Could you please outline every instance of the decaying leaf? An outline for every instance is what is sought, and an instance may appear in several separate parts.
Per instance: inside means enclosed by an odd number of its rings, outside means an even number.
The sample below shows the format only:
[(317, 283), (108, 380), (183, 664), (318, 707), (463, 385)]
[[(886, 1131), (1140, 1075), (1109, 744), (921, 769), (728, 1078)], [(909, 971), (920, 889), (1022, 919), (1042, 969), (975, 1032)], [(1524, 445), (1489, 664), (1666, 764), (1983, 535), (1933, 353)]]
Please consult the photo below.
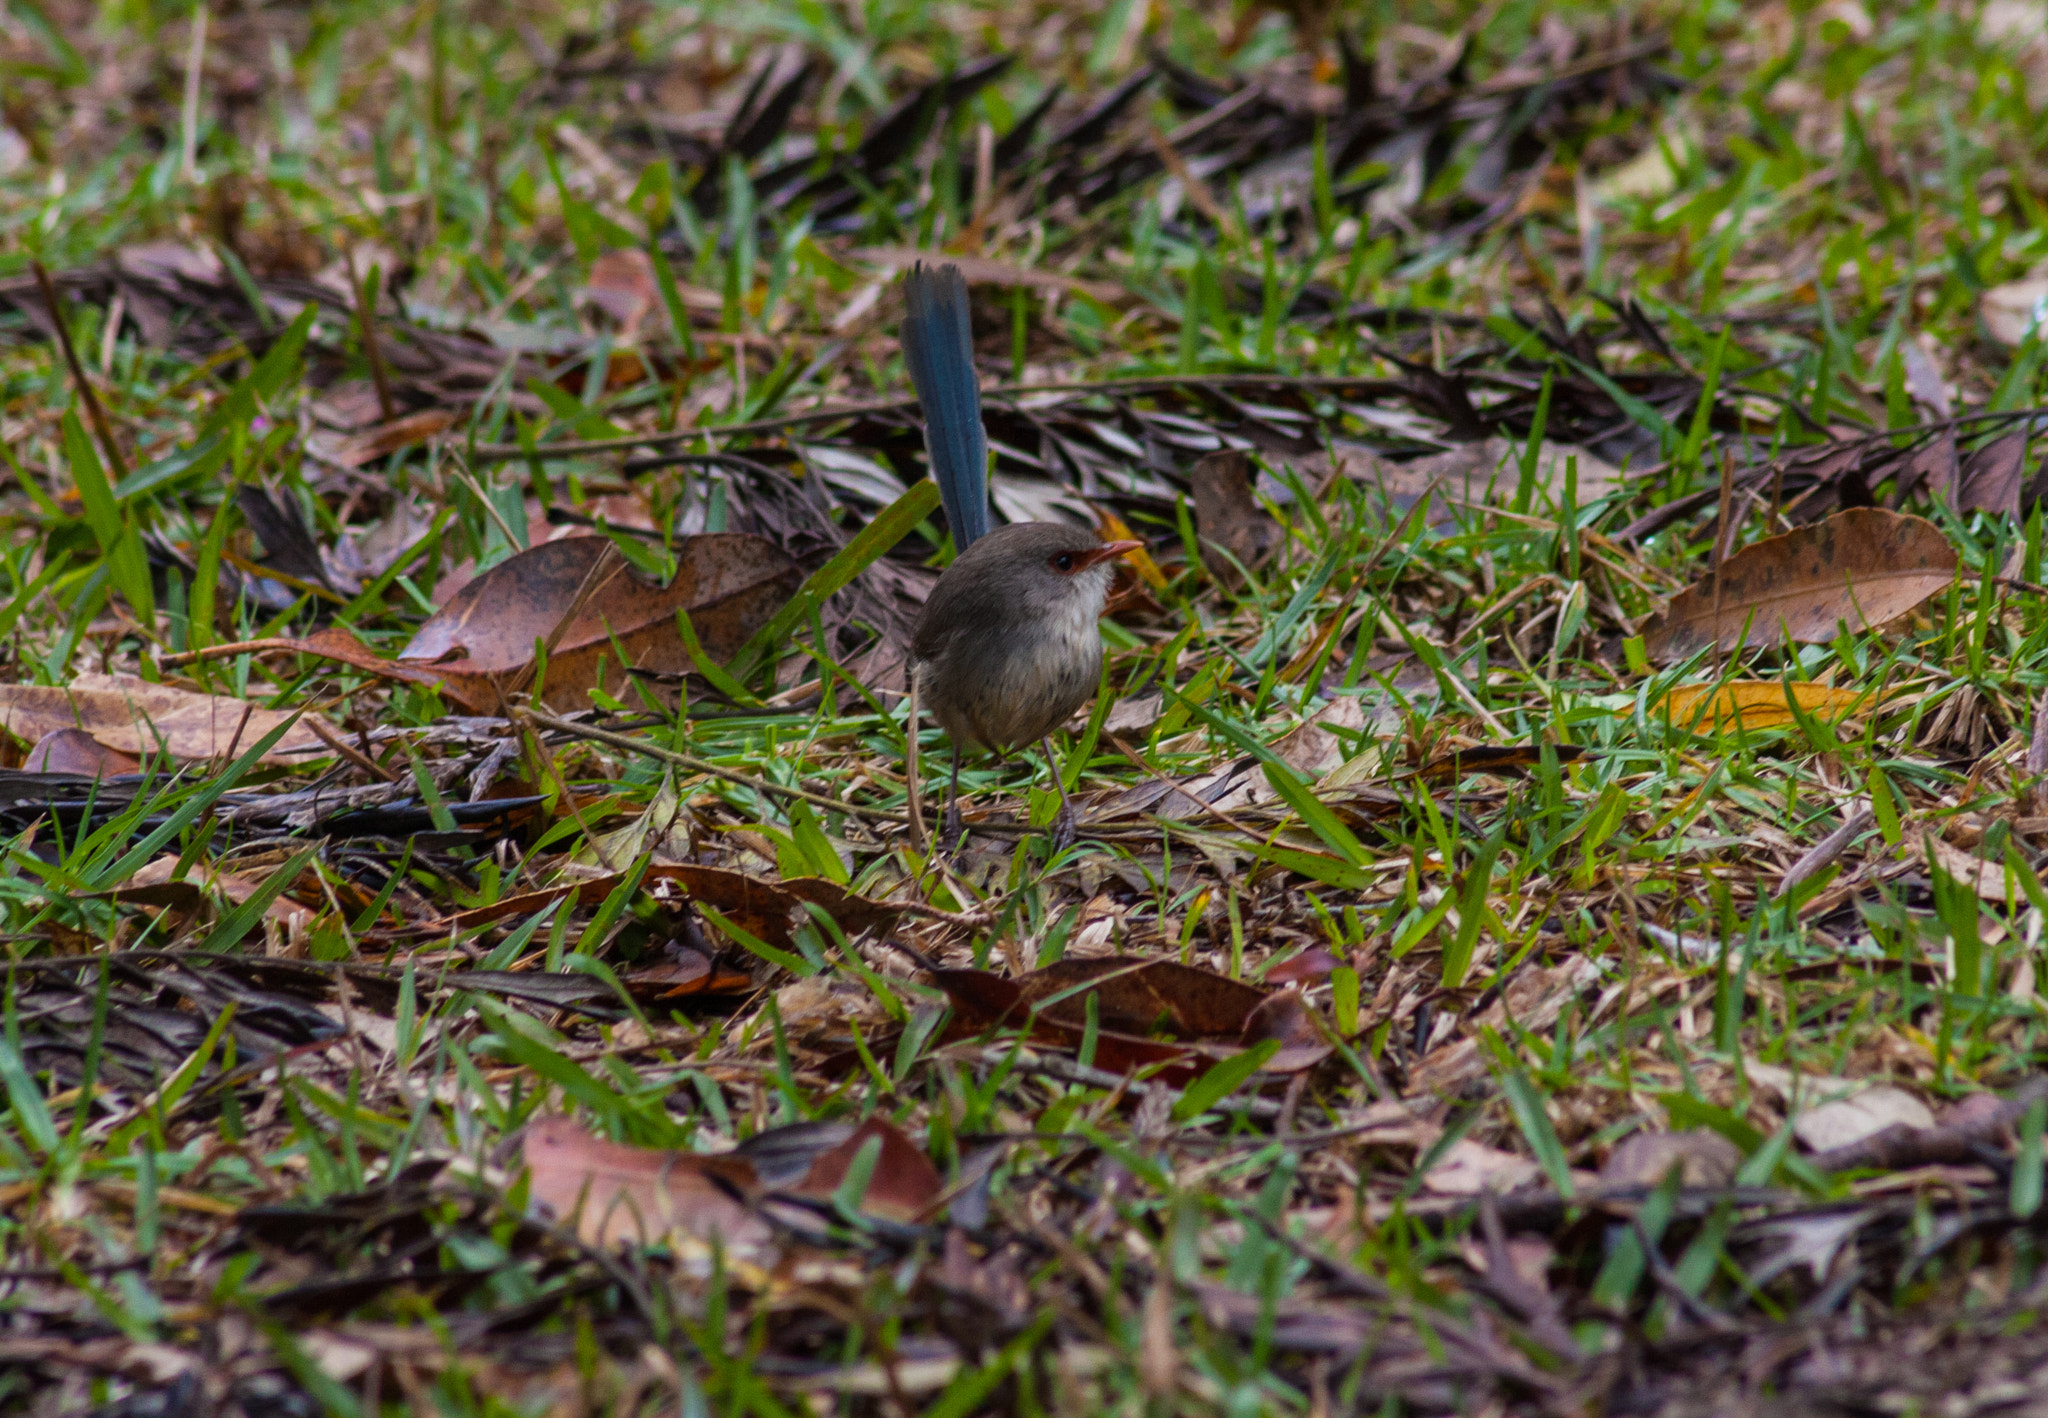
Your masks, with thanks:
[(1442, 1043), (1425, 1055), (1410, 1071), (1410, 1092), (1441, 1094), (1485, 1072), (1486, 1062), (1482, 1051), (1481, 1030), (1508, 1028), (1542, 1030), (1554, 1024), (1567, 1002), (1598, 976), (1598, 967), (1584, 956), (1574, 956), (1551, 968), (1523, 968), (1488, 1007), (1466, 1020), (1461, 1032), (1464, 1036)]
[[(899, 1128), (880, 1116), (871, 1116), (850, 1131), (844, 1140), (817, 1155), (798, 1182), (785, 1189), (793, 1195), (822, 1199), (837, 1194), (860, 1155), (871, 1142), (878, 1143), (875, 1160), (861, 1203), (863, 1212), (909, 1224), (924, 1219), (944, 1193), (944, 1182), (926, 1152)], [(759, 1148), (750, 1143), (750, 1154)]]
[[(1100, 1067), (1120, 1073), (1143, 1064), (1189, 1059), (1191, 1055), (1220, 1058), (1271, 1038), (1281, 1043), (1263, 1071), (1286, 1074), (1310, 1067), (1331, 1052), (1298, 990), (1269, 991), (1170, 959), (1110, 958), (1064, 960), (1014, 981), (984, 970), (952, 969), (935, 971), (936, 982), (955, 1007), (955, 1031), (973, 1033), (1004, 1026), (1027, 1027), (1034, 1041), (1076, 1048), (1085, 1035), (1091, 998), (1099, 1027), (1095, 1058)], [(1160, 1077), (1182, 1081), (1195, 1070), (1185, 1066), (1161, 1071)]]
[[(213, 761), (247, 750), (272, 730), (294, 718), (289, 712), (262, 709), (250, 701), (194, 692), (133, 677), (90, 673), (77, 676), (69, 687), (0, 684), (0, 728), (31, 745), (64, 730), (79, 729), (104, 748), (135, 759), (162, 750), (177, 760)], [(301, 722), (292, 724), (262, 761), (289, 765), (303, 761), (309, 755), (329, 752), (322, 740)]]
[(790, 945), (795, 930), (809, 919), (805, 902), (821, 907), (849, 935), (895, 923), (902, 914), (898, 908), (860, 896), (832, 881), (817, 877), (791, 877), (770, 882), (733, 869), (685, 864), (657, 863), (649, 866), (645, 880), (673, 882), (681, 886), (691, 900), (714, 907), (751, 934), (778, 946)]
[(694, 668), (678, 629), (677, 612), (687, 612), (703, 650), (713, 661), (726, 661), (789, 599), (801, 577), (787, 555), (762, 538), (740, 534), (709, 534), (683, 539), (676, 546), (678, 569), (666, 586), (650, 586), (628, 569), (605, 537), (577, 537), (544, 544), (516, 554), (469, 582), (420, 628), (399, 659), (435, 673), (449, 697), (477, 712), (496, 712), (502, 694), (535, 663), (536, 646), (549, 644), (543, 698), (559, 711), (586, 708), (601, 677), (614, 693), (625, 693), (628, 666), (619, 664), (621, 650), (634, 668), (678, 674)]
[(1830, 722), (1869, 701), (1870, 696), (1857, 691), (1808, 682), (1787, 683), (1769, 680), (1737, 680), (1718, 685), (1677, 686), (1653, 707), (1653, 714), (1677, 726), (1707, 733), (1721, 728), (1762, 729), (1796, 722), (1793, 705), (1808, 714)]
[(1742, 549), (1702, 580), (1678, 594), (1646, 637), (1648, 652), (1664, 660), (1680, 659), (1715, 643), (1724, 651), (1769, 646), (1787, 638), (1800, 643), (1826, 642), (1845, 621), (1853, 631), (1880, 625), (1908, 612), (1952, 583), (1957, 562), (1954, 549), (1935, 525), (1921, 518), (1873, 508), (1856, 508)]
[(1229, 449), (1198, 458), (1190, 474), (1196, 523), (1205, 567), (1219, 583), (1234, 587), (1242, 580), (1238, 567), (1256, 571), (1282, 539), (1281, 529), (1254, 496), (1252, 462), (1242, 450)]
[(774, 1237), (758, 1207), (775, 1196), (826, 1202), (838, 1193), (863, 1152), (873, 1145), (875, 1158), (859, 1203), (863, 1213), (909, 1224), (924, 1219), (943, 1197), (944, 1183), (925, 1151), (890, 1121), (873, 1115), (859, 1124), (811, 1123), (766, 1130), (731, 1152), (714, 1154), (634, 1147), (605, 1141), (570, 1118), (544, 1117), (529, 1124), (522, 1147), (533, 1199), (562, 1220), (574, 1219), (579, 1235), (591, 1245), (652, 1244), (677, 1235), (721, 1243), (729, 1253), (758, 1251)]
[(1743, 1159), (1741, 1151), (1725, 1137), (1703, 1128), (1673, 1132), (1634, 1132), (1615, 1147), (1599, 1170), (1600, 1180), (1607, 1185), (1658, 1187), (1677, 1169), (1681, 1185), (1705, 1187), (1724, 1186), (1732, 1182)]
[(2029, 431), (2022, 427), (1993, 440), (1971, 453), (1960, 465), (1957, 504), (1960, 511), (1981, 510), (2017, 519), (2020, 514)]
[(678, 1233), (703, 1241), (720, 1240), (729, 1250), (758, 1248), (771, 1240), (771, 1228), (743, 1199), (759, 1185), (752, 1163), (730, 1157), (633, 1147), (604, 1140), (567, 1118), (537, 1118), (527, 1129), (523, 1146), (532, 1200), (573, 1225), (588, 1245), (651, 1244)]

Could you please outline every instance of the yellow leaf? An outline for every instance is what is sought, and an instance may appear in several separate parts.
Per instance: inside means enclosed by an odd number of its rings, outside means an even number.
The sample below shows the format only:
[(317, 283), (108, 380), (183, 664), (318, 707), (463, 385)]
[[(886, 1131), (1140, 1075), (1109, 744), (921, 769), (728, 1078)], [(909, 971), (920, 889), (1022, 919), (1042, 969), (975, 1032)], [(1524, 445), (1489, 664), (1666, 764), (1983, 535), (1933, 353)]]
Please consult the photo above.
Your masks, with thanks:
[(1866, 697), (1862, 692), (1807, 682), (1786, 683), (1767, 680), (1737, 680), (1716, 687), (1705, 685), (1682, 686), (1671, 690), (1653, 711), (1679, 726), (1709, 732), (1718, 727), (1753, 730), (1795, 723), (1792, 704), (1821, 719), (1833, 720), (1842, 717)]
[[(1155, 589), (1165, 589), (1168, 579), (1144, 547), (1125, 554), (1123, 559), (1135, 569), (1142, 578)], [(1113, 512), (1097, 508), (1098, 533), (1104, 541), (1125, 540), (1139, 540), (1124, 521)]]

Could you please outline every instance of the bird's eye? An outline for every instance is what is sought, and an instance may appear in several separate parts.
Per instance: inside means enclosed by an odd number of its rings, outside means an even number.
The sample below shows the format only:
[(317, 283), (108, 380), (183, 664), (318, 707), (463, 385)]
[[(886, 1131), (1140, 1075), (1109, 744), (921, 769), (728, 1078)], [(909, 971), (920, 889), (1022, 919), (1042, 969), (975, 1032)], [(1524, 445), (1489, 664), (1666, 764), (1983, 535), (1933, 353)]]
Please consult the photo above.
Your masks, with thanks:
[(1073, 571), (1075, 564), (1075, 555), (1069, 552), (1064, 552), (1055, 556), (1051, 561), (1055, 569), (1064, 572)]

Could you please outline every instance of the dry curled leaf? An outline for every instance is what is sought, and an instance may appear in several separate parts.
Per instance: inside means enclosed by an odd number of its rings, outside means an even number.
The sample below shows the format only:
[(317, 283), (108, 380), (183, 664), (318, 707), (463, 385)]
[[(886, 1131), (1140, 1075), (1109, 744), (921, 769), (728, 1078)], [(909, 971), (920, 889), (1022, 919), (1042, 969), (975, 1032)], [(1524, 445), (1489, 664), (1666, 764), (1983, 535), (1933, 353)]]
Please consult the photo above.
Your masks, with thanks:
[(1926, 519), (1873, 508), (1855, 508), (1742, 549), (1711, 574), (1673, 597), (1662, 619), (1646, 634), (1647, 650), (1662, 659), (1675, 661), (1715, 643), (1724, 651), (1773, 645), (1784, 639), (1810, 644), (1830, 640), (1842, 623), (1857, 631), (1893, 620), (1945, 589), (1955, 579), (1956, 553), (1942, 532)]
[(618, 663), (621, 649), (633, 668), (678, 674), (694, 668), (678, 629), (677, 612), (686, 611), (705, 654), (714, 661), (728, 660), (792, 595), (801, 577), (793, 561), (766, 539), (742, 534), (708, 534), (682, 539), (676, 546), (678, 570), (665, 586), (651, 586), (625, 566), (606, 537), (575, 537), (528, 548), (476, 577), (421, 627), (399, 658), (436, 675), (449, 698), (477, 712), (496, 712), (501, 697), (535, 662), (536, 644), (549, 644), (543, 697), (558, 710), (586, 709), (601, 678), (614, 694), (625, 692), (628, 666)]

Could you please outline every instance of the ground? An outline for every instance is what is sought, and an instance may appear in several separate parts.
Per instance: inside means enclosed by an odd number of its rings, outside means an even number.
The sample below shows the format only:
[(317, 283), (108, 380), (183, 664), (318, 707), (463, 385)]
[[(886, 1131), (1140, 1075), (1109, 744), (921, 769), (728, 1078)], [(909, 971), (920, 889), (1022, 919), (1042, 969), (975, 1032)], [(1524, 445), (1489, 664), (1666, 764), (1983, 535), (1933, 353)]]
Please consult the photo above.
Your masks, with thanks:
[[(2042, 853), (2048, 846), (2048, 623), (2039, 462), (2048, 253), (2048, 10), (2037, 0), (1963, 5), (1104, 5), (249, 3), (10, 1), (0, 15), (0, 787), (4, 1034), (0, 1039), (0, 1404), (21, 1413), (1492, 1414), (1996, 1413), (2044, 1409)], [(904, 269), (927, 253), (967, 278), (999, 521), (1057, 519), (1144, 541), (1110, 592), (1101, 691), (1041, 752), (967, 758), (964, 843), (934, 842), (950, 746), (904, 699), (909, 629), (952, 551), (897, 340)], [(1055, 844), (1056, 771), (1079, 808), (1077, 840)]]

